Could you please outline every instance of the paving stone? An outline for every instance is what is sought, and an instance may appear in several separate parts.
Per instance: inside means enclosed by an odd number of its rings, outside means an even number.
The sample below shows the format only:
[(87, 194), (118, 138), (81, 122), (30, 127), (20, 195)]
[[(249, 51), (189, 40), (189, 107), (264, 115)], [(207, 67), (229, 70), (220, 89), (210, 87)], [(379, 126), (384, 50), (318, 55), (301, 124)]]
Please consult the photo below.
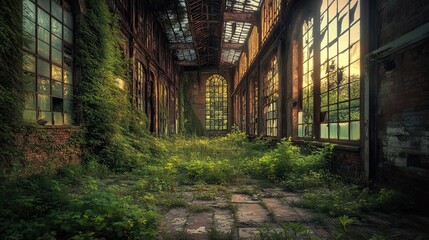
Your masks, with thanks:
[(300, 201), (302, 198), (299, 194), (293, 193), (285, 192), (283, 196), (283, 199), (287, 201), (290, 204), (292, 204)]
[(187, 224), (185, 230), (187, 238), (185, 239), (200, 240), (209, 239), (209, 233), (208, 233), (212, 226), (212, 213), (210, 212), (202, 212), (198, 213), (192, 213), (189, 215)]
[(264, 188), (266, 189), (262, 189), (262, 195), (265, 197), (282, 197), (284, 195), (284, 191), (282, 189), (278, 188)]
[(239, 235), (239, 239), (241, 240), (245, 240), (254, 238), (259, 232), (257, 228), (240, 228), (238, 229)]
[(245, 194), (233, 194), (231, 200), (232, 203), (258, 203), (258, 199), (255, 199), (255, 198)]
[(227, 210), (214, 209), (214, 225), (217, 232), (224, 234), (228, 234), (232, 232), (233, 231), (234, 223), (234, 219), (232, 214), (231, 211)]
[(265, 222), (269, 222), (268, 211), (259, 204), (238, 204), (238, 208), (237, 213), (236, 215), (239, 223), (242, 224), (250, 225), (254, 224), (256, 225), (260, 225)]
[(185, 208), (176, 208), (172, 209), (167, 213), (162, 221), (161, 226), (161, 230), (162, 234), (164, 234), (170, 237), (172, 237), (176, 236), (184, 231), (184, 227), (189, 213), (187, 209)]
[(264, 198), (262, 199), (266, 206), (268, 210), (274, 214), (274, 217), (276, 221), (284, 222), (287, 221), (301, 221), (301, 219), (299, 215), (295, 211), (292, 207), (286, 204), (282, 204), (278, 199), (274, 198)]
[(323, 227), (315, 224), (310, 224), (309, 223), (308, 228), (309, 226), (312, 232), (312, 235), (314, 235), (322, 239), (331, 239), (335, 238)]

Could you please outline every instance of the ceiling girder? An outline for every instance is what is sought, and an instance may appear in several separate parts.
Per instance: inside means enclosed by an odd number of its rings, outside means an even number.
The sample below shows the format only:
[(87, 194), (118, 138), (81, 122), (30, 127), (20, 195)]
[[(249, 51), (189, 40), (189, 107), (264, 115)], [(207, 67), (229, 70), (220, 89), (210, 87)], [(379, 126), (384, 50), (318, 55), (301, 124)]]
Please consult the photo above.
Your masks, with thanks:
[(184, 49), (193, 49), (194, 47), (193, 43), (171, 43), (169, 47), (171, 50)]
[(224, 20), (225, 22), (229, 21), (240, 22), (247, 22), (253, 24), (257, 24), (257, 18), (255, 13), (247, 12), (231, 12), (227, 11), (229, 12), (224, 12)]
[(225, 49), (232, 49), (241, 50), (243, 48), (243, 44), (241, 43), (233, 43), (223, 42), (222, 44), (222, 48)]

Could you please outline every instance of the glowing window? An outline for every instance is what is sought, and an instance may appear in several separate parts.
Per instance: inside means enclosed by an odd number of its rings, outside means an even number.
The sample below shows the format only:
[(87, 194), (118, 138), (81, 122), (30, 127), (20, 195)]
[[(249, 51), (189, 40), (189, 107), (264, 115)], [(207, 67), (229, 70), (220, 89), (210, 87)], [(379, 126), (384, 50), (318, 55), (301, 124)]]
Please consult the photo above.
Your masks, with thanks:
[(360, 32), (360, 0), (352, 0), (348, 1), (340, 0), (324, 0), (320, 9), (321, 27), (320, 25), (321, 53), (320, 58), (321, 62), (320, 69), (321, 114), (320, 133), (320, 137), (327, 139), (358, 140), (360, 137)]
[(206, 83), (206, 112), (205, 125), (207, 130), (227, 130), (227, 118), (228, 114), (227, 97), (227, 80), (217, 73), (209, 77)]
[(66, 1), (59, 2), (52, 0), (41, 0), (35, 1), (23, 0), (23, 27), (24, 33), (29, 40), (24, 47), (24, 57), (25, 63), (23, 67), (27, 81), (27, 89), (24, 114), (24, 119), (31, 122), (35, 122), (39, 120), (46, 121), (46, 125), (65, 125), (72, 124), (72, 113), (73, 105), (72, 101), (73, 89), (73, 17), (71, 12), (66, 8), (69, 6)]
[(264, 106), (265, 128), (267, 136), (277, 136), (277, 115), (278, 111), (277, 107), (278, 97), (278, 86), (279, 82), (278, 69), (278, 64), (277, 57), (274, 55), (270, 61), (263, 77), (264, 83), (263, 89), (264, 93)]

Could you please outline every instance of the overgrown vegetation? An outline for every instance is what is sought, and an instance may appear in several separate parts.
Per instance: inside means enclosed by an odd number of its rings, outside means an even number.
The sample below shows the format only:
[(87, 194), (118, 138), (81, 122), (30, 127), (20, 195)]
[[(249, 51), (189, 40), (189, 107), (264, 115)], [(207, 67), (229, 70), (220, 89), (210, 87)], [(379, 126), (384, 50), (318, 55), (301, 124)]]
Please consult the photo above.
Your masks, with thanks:
[(13, 166), (13, 161), (21, 159), (18, 142), (17, 141), (17, 134), (21, 128), (22, 118), (22, 114), (24, 107), (24, 85), (22, 63), (23, 65), (23, 56), (22, 49), (24, 38), (22, 34), (22, 19), (20, 15), (15, 13), (22, 13), (22, 1), (13, 1), (1, 0), (0, 3), (0, 34), (0, 121), (0, 168), (9, 167)]
[(132, 107), (128, 89), (119, 87), (124, 82), (130, 84), (128, 71), (129, 67), (128, 61), (123, 55), (119, 47), (121, 42), (117, 19), (109, 10), (105, 0), (94, 0), (87, 3), (86, 10), (82, 23), (77, 63), (81, 70), (81, 80), (78, 85), (76, 97), (78, 105), (82, 107), (82, 121), (85, 133), (84, 158), (87, 162), (93, 160), (105, 164), (118, 171), (124, 171), (129, 170), (137, 164), (149, 159), (151, 143), (147, 125), (147, 120), (144, 113), (138, 112)]
[[(83, 239), (99, 238), (110, 239), (153, 239), (158, 232), (158, 224), (160, 217), (156, 212), (162, 212), (174, 207), (184, 207), (193, 212), (211, 211), (211, 207), (188, 204), (176, 190), (179, 185), (190, 184), (200, 192), (193, 194), (196, 200), (208, 201), (213, 200), (218, 196), (227, 196), (228, 192), (222, 185), (243, 185), (242, 179), (248, 176), (252, 176), (282, 185), (287, 189), (303, 193), (303, 200), (296, 204), (335, 216), (342, 216), (343, 221), (369, 210), (390, 210), (397, 207), (397, 203), (402, 203), (402, 199), (396, 192), (384, 189), (376, 191), (360, 186), (347, 184), (330, 174), (327, 168), (332, 147), (328, 146), (314, 150), (312, 154), (304, 154), (288, 140), (281, 141), (273, 149), (270, 142), (260, 139), (248, 141), (244, 133), (236, 132), (223, 137), (213, 138), (181, 137), (152, 139), (155, 150), (147, 153), (145, 164), (136, 163), (131, 171), (119, 173), (106, 165), (93, 160), (82, 165), (63, 168), (57, 175), (40, 175), (14, 181), (6, 181), (1, 184), (0, 203), (0, 234), (8, 239), (64, 238)], [(261, 232), (260, 239), (312, 239), (307, 229), (299, 225), (284, 225), (280, 230), (268, 228)], [(242, 191), (251, 194), (254, 190), (243, 187)], [(232, 212), (236, 211), (233, 205), (226, 205)], [(217, 184), (216, 188), (208, 184)], [(219, 236), (213, 231), (212, 236)]]

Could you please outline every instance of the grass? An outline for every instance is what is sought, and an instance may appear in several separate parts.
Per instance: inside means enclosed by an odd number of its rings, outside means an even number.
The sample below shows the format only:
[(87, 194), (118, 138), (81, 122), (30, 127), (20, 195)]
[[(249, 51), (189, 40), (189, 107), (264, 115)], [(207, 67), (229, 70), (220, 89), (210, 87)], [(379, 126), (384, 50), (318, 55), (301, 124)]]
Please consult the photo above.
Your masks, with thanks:
[[(213, 138), (179, 137), (154, 139), (154, 145), (157, 149), (150, 158), (145, 157), (129, 172), (117, 173), (100, 164), (91, 162), (84, 165), (64, 168), (56, 175), (40, 175), (13, 181), (3, 177), (0, 186), (0, 234), (7, 239), (66, 238), (82, 239), (89, 238), (119, 239), (140, 238), (151, 239), (158, 234), (158, 224), (162, 214), (174, 207), (185, 207), (192, 212), (212, 211), (211, 206), (190, 204), (181, 195), (180, 186), (192, 184), (197, 191), (193, 192), (193, 200), (211, 201), (222, 195), (229, 199), (231, 194), (227, 186), (238, 185), (240, 193), (254, 195), (258, 191), (245, 185), (250, 177), (259, 179), (266, 186), (281, 186), (290, 191), (302, 192), (303, 200), (296, 204), (332, 216), (357, 216), (365, 211), (376, 210), (390, 211), (409, 203), (403, 201), (403, 196), (391, 190), (383, 189), (377, 191), (361, 186), (347, 184), (337, 177), (329, 173), (328, 168), (332, 147), (328, 146), (314, 150), (309, 154), (304, 154), (288, 140), (283, 140), (274, 148), (270, 148), (270, 143), (260, 139), (249, 142), (243, 133), (234, 133), (223, 137)], [(306, 232), (298, 226), (285, 226), (292, 236), (297, 230)], [(212, 239), (231, 239), (213, 231), (211, 233)], [(230, 210), (235, 215), (237, 207), (231, 203), (221, 207)], [(267, 237), (271, 236), (270, 231), (266, 231)], [(264, 235), (259, 239), (269, 239)]]

